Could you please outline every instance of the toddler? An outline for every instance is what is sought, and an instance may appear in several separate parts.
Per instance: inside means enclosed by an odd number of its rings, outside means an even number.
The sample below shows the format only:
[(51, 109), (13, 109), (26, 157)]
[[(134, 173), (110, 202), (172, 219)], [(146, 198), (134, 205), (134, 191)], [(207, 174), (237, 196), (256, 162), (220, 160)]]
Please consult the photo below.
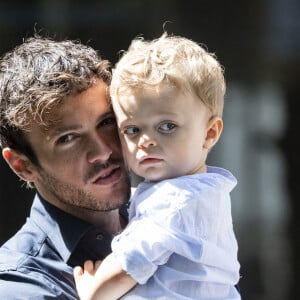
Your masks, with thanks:
[(219, 139), (223, 126), (222, 117), (225, 88), (223, 70), (216, 58), (196, 43), (183, 37), (171, 36), (165, 33), (160, 38), (149, 42), (142, 39), (135, 39), (115, 67), (110, 90), (113, 108), (116, 116), (124, 153), (129, 169), (146, 180), (138, 186), (130, 202), (129, 213), (129, 224), (121, 234), (115, 237), (112, 243), (112, 253), (99, 266), (90, 261), (85, 263), (84, 268), (78, 267), (74, 269), (76, 284), (81, 299), (166, 299), (241, 299), (235, 286), (239, 279), (239, 263), (237, 259), (237, 244), (232, 225), (230, 193), (236, 184), (236, 178), (228, 171), (221, 168), (206, 166), (206, 160), (209, 152)]

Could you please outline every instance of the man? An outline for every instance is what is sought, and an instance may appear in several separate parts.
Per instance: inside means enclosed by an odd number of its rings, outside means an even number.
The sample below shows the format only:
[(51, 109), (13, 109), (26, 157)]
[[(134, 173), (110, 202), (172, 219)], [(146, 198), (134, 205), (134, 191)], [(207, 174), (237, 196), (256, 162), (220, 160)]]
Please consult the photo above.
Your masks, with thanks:
[(108, 88), (111, 76), (108, 62), (101, 59), (94, 50), (77, 42), (67, 41), (58, 42), (34, 36), (4, 56), (0, 63), (0, 140), (3, 157), (15, 173), (37, 192), (31, 209), (30, 216), (22, 228), (0, 248), (0, 299), (78, 299), (72, 274), (74, 265), (81, 265), (87, 259), (93, 260), (102, 259), (111, 251), (110, 242), (113, 235), (120, 231), (127, 222), (120, 209), (128, 200), (130, 192), (129, 178), (124, 164), (114, 115), (109, 101)]

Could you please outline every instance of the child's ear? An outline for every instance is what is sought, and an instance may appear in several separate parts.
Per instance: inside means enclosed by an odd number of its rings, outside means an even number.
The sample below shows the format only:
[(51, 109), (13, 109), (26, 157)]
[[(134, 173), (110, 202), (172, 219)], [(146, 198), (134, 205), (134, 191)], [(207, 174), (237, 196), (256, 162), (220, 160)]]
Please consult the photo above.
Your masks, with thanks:
[(209, 150), (215, 145), (219, 138), (221, 134), (223, 127), (223, 122), (221, 118), (219, 117), (214, 117), (209, 120), (207, 128), (205, 141), (203, 147)]
[(10, 167), (16, 174), (18, 176), (25, 181), (32, 182), (35, 180), (36, 176), (35, 168), (31, 162), (27, 157), (27, 156), (15, 150), (8, 147), (7, 147), (2, 150), (3, 159), (4, 158)]

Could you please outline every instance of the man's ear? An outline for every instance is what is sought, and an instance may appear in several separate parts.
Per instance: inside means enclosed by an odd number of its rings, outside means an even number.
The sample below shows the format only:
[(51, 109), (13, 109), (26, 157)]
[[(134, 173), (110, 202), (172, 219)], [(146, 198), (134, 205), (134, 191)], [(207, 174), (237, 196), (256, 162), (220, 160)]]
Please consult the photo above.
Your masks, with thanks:
[(8, 147), (7, 147), (2, 150), (2, 153), (3, 157), (10, 167), (19, 177), (25, 181), (30, 182), (34, 182), (36, 175), (35, 169), (33, 165), (26, 155), (22, 154), (15, 150)]
[(223, 122), (221, 118), (219, 117), (214, 117), (209, 120), (207, 128), (205, 141), (203, 147), (209, 150), (216, 144), (222, 132), (223, 126)]

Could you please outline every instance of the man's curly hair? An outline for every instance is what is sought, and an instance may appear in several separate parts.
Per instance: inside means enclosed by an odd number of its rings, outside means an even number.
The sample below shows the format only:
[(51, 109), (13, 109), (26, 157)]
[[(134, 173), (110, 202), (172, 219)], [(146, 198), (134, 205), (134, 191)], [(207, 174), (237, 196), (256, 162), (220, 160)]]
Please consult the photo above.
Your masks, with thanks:
[(87, 89), (94, 84), (97, 79), (102, 79), (105, 83), (110, 84), (111, 76), (109, 62), (101, 59), (98, 53), (92, 48), (77, 41), (64, 40), (59, 42), (51, 39), (37, 36), (26, 39), (23, 43), (4, 55), (0, 61), (0, 146), (4, 147), (8, 146), (27, 155), (33, 162), (37, 162), (34, 154), (24, 136), (24, 132), (29, 129), (32, 122), (42, 125), (48, 125), (49, 121), (47, 117), (51, 111), (61, 103), (66, 96), (79, 93)]

